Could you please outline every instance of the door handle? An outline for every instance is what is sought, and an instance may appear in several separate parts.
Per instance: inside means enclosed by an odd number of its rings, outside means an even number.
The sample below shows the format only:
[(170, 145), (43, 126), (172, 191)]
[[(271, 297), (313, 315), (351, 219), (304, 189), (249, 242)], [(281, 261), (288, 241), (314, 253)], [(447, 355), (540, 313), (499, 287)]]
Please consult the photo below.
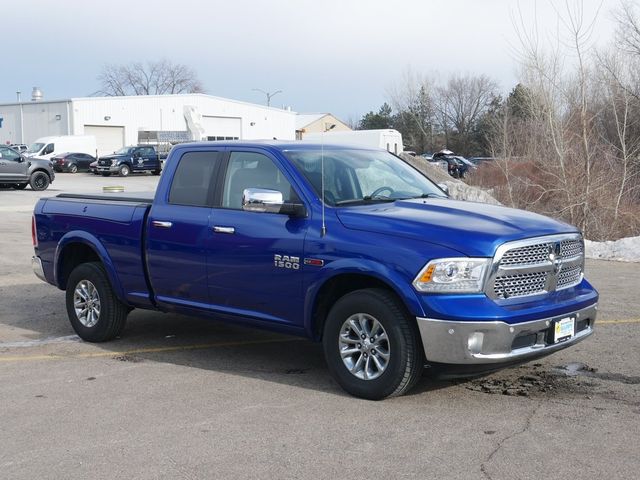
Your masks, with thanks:
[(156, 220), (152, 221), (152, 223), (153, 226), (159, 228), (171, 228), (172, 226), (172, 222), (164, 221), (157, 221)]
[(213, 226), (213, 231), (217, 233), (234, 234), (235, 232), (235, 228), (233, 227), (219, 226)]

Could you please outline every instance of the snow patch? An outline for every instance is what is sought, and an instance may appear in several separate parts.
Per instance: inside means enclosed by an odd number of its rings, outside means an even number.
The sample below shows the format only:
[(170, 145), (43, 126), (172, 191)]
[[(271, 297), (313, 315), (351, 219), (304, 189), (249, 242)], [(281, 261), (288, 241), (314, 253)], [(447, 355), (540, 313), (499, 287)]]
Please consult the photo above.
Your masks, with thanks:
[(596, 242), (585, 240), (585, 255), (587, 258), (618, 261), (629, 262), (640, 262), (640, 236), (623, 238), (615, 241)]

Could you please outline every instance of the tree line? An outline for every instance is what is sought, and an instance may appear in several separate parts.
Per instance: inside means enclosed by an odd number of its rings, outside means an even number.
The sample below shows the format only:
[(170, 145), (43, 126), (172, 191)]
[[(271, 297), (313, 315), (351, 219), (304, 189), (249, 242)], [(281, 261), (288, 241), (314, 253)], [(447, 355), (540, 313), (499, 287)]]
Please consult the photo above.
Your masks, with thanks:
[(496, 81), (483, 75), (452, 75), (444, 81), (437, 82), (431, 77), (406, 73), (398, 84), (388, 92), (389, 102), (362, 117), (357, 128), (395, 128), (402, 133), (406, 148), (421, 152), (433, 152), (445, 147), (465, 156), (489, 156), (497, 159), (479, 168), (469, 181), (490, 190), (505, 205), (536, 211), (562, 219), (581, 228), (588, 239), (601, 240), (640, 235), (640, 15), (634, 2), (623, 2), (612, 12), (616, 23), (616, 34), (606, 47), (595, 48), (593, 38), (594, 19), (585, 19), (579, 3), (568, 5), (558, 12), (561, 27), (554, 45), (546, 46), (541, 39), (545, 37), (523, 24), (515, 25), (520, 41), (518, 52), (520, 67), (519, 82), (506, 97), (500, 97)]

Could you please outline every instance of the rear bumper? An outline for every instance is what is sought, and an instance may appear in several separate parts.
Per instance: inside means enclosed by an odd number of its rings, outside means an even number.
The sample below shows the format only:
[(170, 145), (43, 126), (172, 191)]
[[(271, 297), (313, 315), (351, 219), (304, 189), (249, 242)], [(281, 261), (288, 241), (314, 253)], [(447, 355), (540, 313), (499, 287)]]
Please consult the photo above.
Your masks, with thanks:
[(32, 260), (32, 268), (35, 275), (41, 280), (45, 282), (47, 282), (41, 260), (39, 257), (33, 255)]
[[(417, 321), (427, 361), (455, 365), (496, 365), (514, 363), (543, 356), (568, 347), (582, 340), (592, 334), (597, 312), (597, 302), (587, 307), (561, 315), (515, 324), (510, 324), (500, 321), (472, 322), (443, 320), (417, 317)], [(575, 317), (575, 332), (573, 337), (559, 343), (553, 343), (553, 323), (567, 317)]]

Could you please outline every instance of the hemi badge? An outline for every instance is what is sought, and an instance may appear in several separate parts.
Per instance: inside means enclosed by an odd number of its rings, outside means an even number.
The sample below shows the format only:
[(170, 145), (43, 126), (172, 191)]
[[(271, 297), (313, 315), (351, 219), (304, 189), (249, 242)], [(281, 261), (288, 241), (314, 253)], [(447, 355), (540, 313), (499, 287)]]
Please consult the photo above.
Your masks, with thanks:
[(324, 265), (324, 261), (320, 259), (309, 258), (305, 258), (304, 261), (304, 265), (316, 266), (321, 267)]

